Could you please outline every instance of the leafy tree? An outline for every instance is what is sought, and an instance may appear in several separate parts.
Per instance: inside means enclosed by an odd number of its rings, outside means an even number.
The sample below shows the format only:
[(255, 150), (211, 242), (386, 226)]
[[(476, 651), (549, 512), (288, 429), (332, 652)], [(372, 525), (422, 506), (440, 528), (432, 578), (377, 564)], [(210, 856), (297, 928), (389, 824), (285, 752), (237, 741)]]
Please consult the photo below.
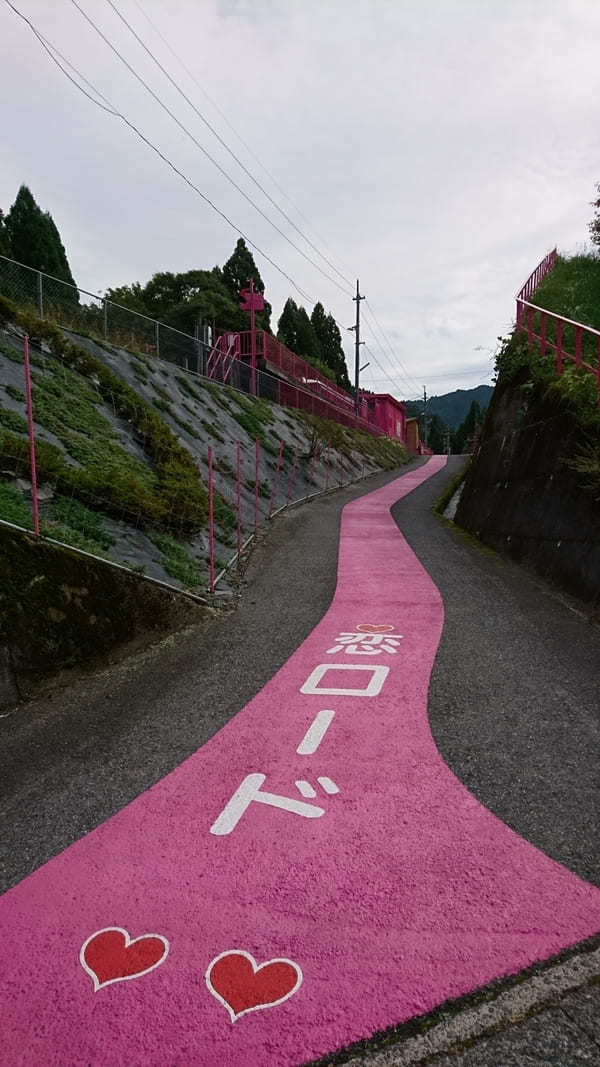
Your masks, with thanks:
[(312, 325), (320, 347), (320, 360), (334, 372), (337, 384), (346, 389), (351, 390), (340, 331), (331, 313), (326, 315), (322, 304), (318, 302), (313, 309), (311, 317)]
[[(22, 185), (5, 221), (5, 225), (13, 258), (26, 265), (49, 274), (72, 285), (75, 284), (61, 239), (55, 224), (50, 214), (42, 212), (28, 188)], [(74, 291), (65, 290), (63, 296), (78, 304), (78, 296)]]
[[(593, 243), (600, 246), (600, 196), (592, 205), (596, 209), (596, 213), (589, 225), (590, 236)], [(600, 183), (597, 183), (596, 190), (600, 195)]]
[(106, 294), (107, 298), (134, 311), (139, 312), (192, 335), (199, 320), (205, 319), (214, 324), (217, 331), (243, 330), (248, 328), (247, 315), (239, 310), (238, 301), (234, 300), (224, 282), (220, 268), (216, 267), (211, 270), (191, 270), (183, 273), (157, 272), (143, 288), (139, 283), (108, 290)]
[[(254, 259), (243, 238), (239, 238), (232, 254), (225, 264), (222, 271), (222, 278), (225, 285), (233, 299), (238, 303), (240, 291), (247, 287), (251, 278), (254, 282), (254, 288), (264, 295), (265, 287), (259, 271)], [(265, 312), (257, 313), (256, 320), (257, 327), (270, 331), (271, 305), (265, 301)]]

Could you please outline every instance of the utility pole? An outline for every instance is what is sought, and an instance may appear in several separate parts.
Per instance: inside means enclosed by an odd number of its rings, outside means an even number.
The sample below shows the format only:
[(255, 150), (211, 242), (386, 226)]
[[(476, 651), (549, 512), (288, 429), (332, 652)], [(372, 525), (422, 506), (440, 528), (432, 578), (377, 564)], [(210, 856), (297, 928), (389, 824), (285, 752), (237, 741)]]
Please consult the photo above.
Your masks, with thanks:
[(427, 399), (426, 388), (424, 385), (423, 390), (423, 405), (424, 403), (423, 412), (423, 442), (426, 447), (428, 444), (427, 413)]
[(358, 417), (359, 412), (359, 387), (360, 365), (360, 345), (365, 343), (360, 340), (360, 303), (365, 297), (360, 295), (359, 288), (359, 281), (357, 278), (356, 289), (356, 295), (353, 299), (356, 303), (356, 315), (355, 326), (350, 328), (355, 331), (355, 409)]

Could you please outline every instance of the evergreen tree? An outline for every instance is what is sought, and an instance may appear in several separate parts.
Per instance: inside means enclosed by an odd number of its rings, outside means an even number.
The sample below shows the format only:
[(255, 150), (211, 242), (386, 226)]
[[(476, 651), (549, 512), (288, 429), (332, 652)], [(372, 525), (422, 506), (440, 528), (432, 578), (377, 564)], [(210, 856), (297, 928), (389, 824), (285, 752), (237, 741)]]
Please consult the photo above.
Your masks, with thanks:
[(319, 302), (315, 306), (311, 316), (311, 320), (320, 348), (320, 360), (333, 371), (337, 384), (346, 389), (351, 390), (341, 336), (338, 326), (331, 314), (325, 314), (323, 305)]
[(298, 339), (297, 335), (298, 313), (298, 307), (292, 298), (288, 298), (284, 306), (282, 313), (278, 322), (277, 337), (282, 343), (292, 351), (298, 353)]
[[(254, 284), (254, 288), (264, 295), (265, 287), (259, 271), (254, 259), (243, 238), (239, 238), (236, 244), (234, 252), (224, 266), (222, 272), (223, 281), (234, 300), (239, 302), (239, 295), (242, 289), (247, 288), (252, 277)], [(256, 323), (258, 328), (270, 330), (271, 305), (265, 301), (265, 311), (256, 314)]]
[[(592, 205), (596, 209), (596, 213), (589, 225), (590, 236), (593, 243), (600, 246), (600, 196)], [(596, 190), (600, 195), (600, 183), (597, 183)]]
[(321, 350), (319, 342), (311, 321), (304, 307), (300, 306), (297, 310), (296, 323), (296, 331), (297, 345), (296, 352), (310, 363), (317, 363), (321, 362)]
[(428, 420), (428, 445), (436, 455), (445, 453), (447, 428), (445, 424), (438, 414), (434, 413)]
[(9, 258), (11, 258), (11, 250), (9, 236), (5, 224), (3, 212), (0, 209), (0, 254)]
[(452, 452), (456, 454), (462, 454), (469, 449), (481, 425), (483, 416), (480, 406), (476, 401), (473, 401), (468, 412), (466, 417), (454, 433), (452, 444)]
[[(74, 281), (59, 233), (50, 214), (42, 212), (28, 188), (22, 185), (6, 219), (5, 224), (13, 258), (26, 265), (74, 285)], [(65, 290), (64, 295), (78, 302), (78, 295)]]

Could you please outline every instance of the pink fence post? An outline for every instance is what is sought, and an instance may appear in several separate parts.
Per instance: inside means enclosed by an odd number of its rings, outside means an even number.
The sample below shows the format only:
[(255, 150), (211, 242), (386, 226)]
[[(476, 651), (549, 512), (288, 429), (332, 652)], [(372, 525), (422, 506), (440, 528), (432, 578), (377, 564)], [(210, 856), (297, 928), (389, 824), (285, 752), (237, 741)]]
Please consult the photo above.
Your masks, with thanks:
[(534, 333), (533, 328), (533, 309), (529, 306), (527, 309), (527, 322), (528, 340), (531, 345)]
[(575, 364), (577, 368), (581, 368), (582, 358), (582, 330), (581, 326), (575, 326)]
[(237, 450), (237, 557), (238, 555), (237, 564), (239, 567), (242, 548), (242, 531), (241, 508), (241, 443), (238, 441), (236, 446)]
[(558, 375), (562, 374), (563, 365), (562, 354), (562, 342), (563, 324), (562, 320), (557, 320), (556, 339), (557, 344), (556, 353), (556, 368)]
[(293, 485), (295, 480), (295, 476), (297, 460), (299, 445), (296, 445), (293, 462), (288, 483), (288, 489), (286, 497), (286, 507), (289, 506)]
[(260, 442), (257, 438), (255, 441), (255, 482), (254, 505), (254, 535), (257, 536), (258, 526), (258, 508), (259, 486), (259, 471), (260, 449)]
[(32, 496), (33, 528), (36, 536), (40, 535), (37, 482), (35, 446), (35, 436), (33, 414), (32, 391), (29, 350), (29, 341), (27, 333), (24, 338), (24, 363), (25, 369), (26, 403), (29, 439), (30, 467), (31, 492)]
[(307, 479), (306, 499), (308, 499), (309, 493), (309, 488), (314, 488), (314, 474), (317, 457), (317, 448), (315, 447), (312, 460), (309, 479)]
[(541, 357), (545, 359), (546, 353), (546, 337), (547, 317), (545, 312), (541, 312), (541, 325), (540, 332), (541, 336), (540, 341), (540, 347)]
[(597, 340), (597, 375), (598, 397), (598, 404), (600, 407), (600, 335)]
[(270, 519), (272, 514), (274, 504), (276, 500), (277, 493), (284, 448), (284, 441), (281, 439), (276, 468), (272, 493), (270, 503), (268, 514), (268, 518)]
[(215, 581), (214, 560), (214, 495), (213, 472), (213, 451), (211, 445), (208, 448), (208, 484), (209, 506), (209, 588), (211, 593), (214, 592)]

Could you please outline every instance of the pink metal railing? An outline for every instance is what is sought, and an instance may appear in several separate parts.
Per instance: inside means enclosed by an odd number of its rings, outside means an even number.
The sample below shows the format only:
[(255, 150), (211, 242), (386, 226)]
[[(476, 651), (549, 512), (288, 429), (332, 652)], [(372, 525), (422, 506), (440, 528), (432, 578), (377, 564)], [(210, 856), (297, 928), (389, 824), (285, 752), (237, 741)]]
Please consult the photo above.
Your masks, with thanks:
[(556, 247), (551, 252), (547, 254), (534, 270), (516, 295), (517, 307), (517, 326), (520, 327), (520, 303), (527, 300), (535, 291), (543, 279), (548, 275), (555, 265), (558, 253)]
[[(258, 381), (264, 375), (277, 383), (277, 399), (280, 404), (297, 408), (324, 417), (378, 436), (385, 432), (368, 419), (356, 414), (354, 398), (264, 330), (257, 330), (255, 352), (257, 361), (261, 359), (277, 368), (289, 381), (274, 378), (265, 371), (258, 371)], [(252, 336), (250, 330), (239, 334), (239, 358), (250, 364), (252, 356)]]
[[(354, 400), (352, 396), (268, 333), (262, 330), (256, 330), (256, 359), (264, 359), (295, 381), (330, 400), (343, 406), (348, 405), (351, 410), (354, 406)], [(251, 357), (251, 331), (240, 332), (240, 355), (243, 360)]]
[(598, 390), (598, 402), (600, 406), (600, 331), (533, 304), (528, 297), (533, 295), (537, 287), (555, 265), (557, 253), (555, 248), (539, 264), (516, 296), (517, 311), (516, 316), (516, 331), (526, 331), (528, 340), (531, 345), (536, 341), (539, 345), (540, 355), (545, 359), (551, 351), (556, 354), (556, 373), (562, 375), (565, 361), (591, 373), (595, 376)]

